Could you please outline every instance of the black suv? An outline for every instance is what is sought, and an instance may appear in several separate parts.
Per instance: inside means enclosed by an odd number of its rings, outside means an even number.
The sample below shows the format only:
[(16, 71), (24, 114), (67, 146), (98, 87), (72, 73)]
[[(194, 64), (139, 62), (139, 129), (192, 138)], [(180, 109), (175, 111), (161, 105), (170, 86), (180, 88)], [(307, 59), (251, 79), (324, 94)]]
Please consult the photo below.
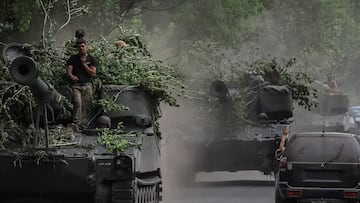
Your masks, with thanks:
[(316, 132), (314, 133), (304, 133), (292, 135), (289, 139), (284, 154), (280, 159), (279, 168), (276, 174), (275, 189), (275, 203), (282, 203), (309, 202), (323, 202), (327, 203), (334, 202), (344, 202), (351, 203), (359, 202), (360, 182), (360, 166), (359, 159), (360, 145), (355, 136), (356, 135), (345, 133)]

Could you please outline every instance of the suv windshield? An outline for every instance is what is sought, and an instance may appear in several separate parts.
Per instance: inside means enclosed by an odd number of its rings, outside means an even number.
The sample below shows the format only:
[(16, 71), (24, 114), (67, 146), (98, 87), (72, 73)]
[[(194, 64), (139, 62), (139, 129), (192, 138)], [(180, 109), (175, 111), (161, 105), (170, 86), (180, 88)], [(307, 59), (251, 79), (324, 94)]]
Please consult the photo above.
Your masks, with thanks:
[(355, 140), (351, 137), (343, 136), (338, 136), (304, 135), (297, 135), (290, 139), (286, 148), (285, 155), (288, 159), (288, 161), (305, 162), (353, 162), (358, 163), (358, 152)]

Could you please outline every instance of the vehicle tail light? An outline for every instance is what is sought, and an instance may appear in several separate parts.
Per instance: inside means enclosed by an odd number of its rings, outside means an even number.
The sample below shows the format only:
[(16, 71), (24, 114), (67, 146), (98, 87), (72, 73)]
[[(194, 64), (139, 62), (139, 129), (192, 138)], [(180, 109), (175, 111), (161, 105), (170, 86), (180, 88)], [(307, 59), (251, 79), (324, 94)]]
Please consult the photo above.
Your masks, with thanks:
[(359, 197), (359, 193), (355, 191), (344, 191), (344, 198), (358, 198)]
[(301, 191), (299, 190), (288, 190), (287, 194), (289, 198), (290, 197), (300, 197), (301, 195)]

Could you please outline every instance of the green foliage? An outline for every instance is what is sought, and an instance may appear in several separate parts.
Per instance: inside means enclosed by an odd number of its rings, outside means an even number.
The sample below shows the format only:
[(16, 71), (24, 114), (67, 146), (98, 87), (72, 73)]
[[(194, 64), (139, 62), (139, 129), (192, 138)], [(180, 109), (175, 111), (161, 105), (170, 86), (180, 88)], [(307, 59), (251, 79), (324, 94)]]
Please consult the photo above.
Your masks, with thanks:
[(3, 0), (1, 3), (0, 8), (1, 12), (0, 17), (1, 24), (0, 22), (0, 33), (2, 32), (17, 31), (23, 32), (27, 30), (30, 24), (32, 17), (33, 12), (39, 11), (40, 7), (39, 1), (35, 0), (30, 1), (18, 0)]
[(35, 102), (32, 99), (32, 95), (30, 89), (27, 87), (18, 85), (18, 84), (11, 81), (11, 77), (9, 72), (7, 68), (9, 66), (5, 66), (0, 68), (0, 129), (0, 145), (2, 146), (7, 145), (8, 141), (11, 140), (17, 142), (24, 133), (24, 126), (28, 126), (31, 122), (31, 116), (34, 115), (33, 108), (35, 106)]
[(303, 63), (299, 62), (297, 58), (285, 58), (278, 60), (276, 58), (270, 59), (266, 58), (260, 58), (248, 66), (253, 70), (267, 72), (272, 72), (272, 68), (275, 62), (276, 69), (280, 75), (278, 85), (285, 85), (290, 90), (292, 94), (292, 98), (297, 105), (309, 110), (310, 110), (317, 105), (318, 90), (314, 80), (312, 76), (305, 72), (300, 70), (304, 70)]
[(82, 0), (81, 3), (86, 4), (89, 9), (88, 15), (82, 16), (84, 17), (78, 20), (82, 21), (86, 21), (90, 23), (84, 25), (86, 30), (91, 30), (96, 27), (96, 32), (99, 32), (99, 34), (106, 34), (110, 32), (120, 24), (124, 19), (124, 14), (130, 10), (124, 3), (121, 3), (125, 1), (117, 0), (106, 0), (102, 1), (92, 0)]
[(125, 111), (129, 110), (129, 108), (123, 105), (116, 103), (112, 100), (109, 98), (101, 98), (103, 99), (94, 100), (94, 105), (100, 106), (103, 110), (105, 114), (106, 113), (110, 111)]
[(32, 107), (36, 106), (32, 99), (32, 95), (29, 88), (25, 87), (22, 87), (16, 83), (10, 82), (10, 74), (6, 69), (0, 77), (0, 126), (1, 134), (6, 133), (12, 135), (17, 134), (23, 132), (23, 126), (27, 126), (31, 123)]
[(314, 80), (309, 74), (299, 71), (299, 65), (295, 57), (282, 61), (282, 63), (278, 64), (278, 68), (280, 73), (280, 83), (285, 85), (291, 90), (293, 100), (300, 106), (306, 109), (310, 110), (317, 106), (318, 102), (317, 100), (318, 96), (318, 91)]
[[(186, 1), (183, 6), (177, 9), (176, 15), (171, 16), (173, 22), (176, 22), (177, 26), (177, 33), (179, 33), (192, 41), (196, 41), (200, 39), (212, 37), (217, 41), (221, 42), (227, 46), (232, 46), (242, 40), (256, 35), (257, 25), (257, 20), (251, 17), (258, 15), (270, 5), (267, 1), (257, 0), (224, 0), (220, 1), (216, 0), (202, 0), (200, 1)], [(196, 33), (195, 35), (191, 33)]]
[(16, 143), (21, 145), (22, 143), (22, 139), (21, 135), (24, 135), (24, 131), (21, 125), (13, 120), (7, 120), (1, 119), (0, 122), (0, 150), (1, 150), (7, 147), (11, 146), (11, 143)]
[[(307, 109), (313, 108), (317, 103), (317, 91), (312, 77), (308, 74), (300, 70), (303, 69), (303, 63), (299, 63), (295, 58), (284, 58), (279, 60), (273, 59), (269, 56), (266, 56), (257, 50), (249, 53), (248, 59), (242, 55), (235, 49), (225, 49), (213, 40), (203, 40), (195, 43), (192, 48), (185, 53), (180, 62), (180, 66), (184, 67), (185, 76), (189, 85), (189, 88), (199, 92), (207, 94), (211, 83), (215, 80), (219, 80), (224, 81), (227, 86), (232, 89), (236, 89), (237, 94), (233, 95), (232, 94), (235, 106), (234, 110), (239, 119), (245, 120), (247, 113), (245, 110), (247, 101), (247, 97), (253, 89), (247, 82), (246, 78), (250, 72), (255, 72), (266, 71), (272, 68), (273, 60), (276, 60), (276, 66), (280, 74), (280, 78), (279, 85), (286, 85), (291, 91), (294, 102)], [(211, 114), (216, 110), (219, 105), (217, 100), (208, 100), (208, 108), (207, 112)], [(209, 116), (204, 117), (208, 118)]]
[[(353, 98), (358, 95), (357, 80), (359, 72), (358, 65), (359, 47), (359, 40), (360, 28), (358, 20), (360, 16), (358, 12), (359, 2), (351, 0), (338, 0), (328, 1), (324, 0), (306, 1), (307, 2), (291, 0), (289, 1), (277, 1), (269, 12), (268, 19), (265, 23), (267, 27), (271, 27), (274, 29), (269, 29), (273, 47), (282, 47), (284, 53), (303, 57), (307, 64), (303, 67), (302, 71), (309, 73), (317, 80), (321, 82), (326, 79), (326, 75), (331, 72), (335, 73), (339, 82), (339, 88), (348, 94), (350, 93)], [(360, 101), (355, 99), (357, 103)]]
[(38, 67), (39, 71), (39, 76), (50, 83), (56, 88), (58, 88), (63, 85), (69, 85), (69, 80), (67, 79), (65, 66), (67, 58), (63, 57), (57, 49), (50, 43), (50, 44), (44, 46), (39, 44), (32, 45), (28, 45), (32, 57), (36, 63)]
[[(180, 73), (191, 89), (202, 94), (208, 91), (208, 84), (215, 79), (220, 79), (233, 87), (243, 86), (242, 79), (247, 70), (265, 67), (275, 55), (280, 58), (278, 66), (282, 78), (281, 82), (291, 88), (295, 102), (307, 108), (312, 108), (316, 99), (316, 90), (313, 86), (314, 78), (319, 81), (324, 80), (327, 72), (335, 72), (341, 88), (345, 86), (347, 90), (355, 95), (360, 95), (358, 81), (359, 45), (360, 25), (359, 4), (358, 0), (319, 0), (309, 1), (287, 0), (217, 0), (185, 1), (176, 8), (160, 13), (153, 10), (152, 15), (145, 15), (147, 7), (138, 7), (142, 1), (131, 1), (109, 0), (104, 1), (90, 0), (78, 0), (79, 5), (83, 4), (89, 8), (89, 14), (79, 18), (74, 22), (88, 22), (80, 25), (93, 36), (110, 34), (113, 39), (122, 39), (128, 42), (129, 46), (122, 48), (114, 46), (112, 41), (100, 40), (92, 43), (92, 52), (98, 59), (100, 64), (96, 83), (136, 84), (145, 87), (162, 101), (175, 105), (174, 93), (183, 87), (178, 81)], [(1, 15), (0, 31), (17, 30), (19, 25), (24, 28), (29, 18), (26, 7), (33, 5), (36, 9), (30, 10), (40, 16), (39, 5), (31, 1), (19, 5), (20, 0), (14, 1), (5, 0), (2, 6), (4, 11)], [(55, 56), (39, 59), (41, 75), (55, 85), (67, 83), (63, 66), (65, 58)], [(162, 62), (153, 59), (137, 37), (122, 36), (122, 30), (114, 29), (124, 26), (141, 32), (158, 56), (166, 59), (171, 58), (168, 62), (177, 65), (177, 70), (168, 67)], [(253, 44), (261, 50), (271, 52), (271, 56), (266, 56), (254, 52), (247, 44)], [(152, 17), (157, 15), (165, 16), (154, 25)], [(160, 1), (143, 1), (148, 8)], [(44, 54), (54, 53), (55, 49), (44, 49)], [(13, 19), (25, 17), (22, 23)], [(169, 73), (173, 77), (164, 76), (163, 71)], [(187, 91), (185, 95), (190, 97), (193, 92)], [(12, 112), (4, 107), (2, 112)], [(355, 98), (352, 102), (359, 102), (360, 98)], [(15, 90), (11, 90), (6, 94), (13, 94)], [(57, 1), (63, 6), (65, 1)], [(248, 50), (240, 52), (242, 48)], [(296, 60), (289, 58), (295, 56)], [(18, 15), (14, 11), (23, 14)]]
[(8, 31), (13, 30), (13, 24), (6, 22), (4, 23), (0, 23), (0, 32), (4, 32)]
[(225, 56), (223, 51), (223, 47), (219, 46), (220, 43), (217, 42), (212, 39), (208, 38), (194, 42), (192, 46), (188, 50), (184, 50), (178, 58), (179, 61), (174, 62), (178, 64), (179, 68), (189, 87), (197, 89), (202, 88), (203, 84), (208, 84), (216, 79), (221, 79), (225, 77), (231, 73), (228, 71), (235, 71), (235, 64), (226, 67), (223, 63), (227, 60), (227, 56)]
[[(359, 52), (360, 16), (358, 10), (360, 6), (359, 2), (355, 0), (337, 0), (331, 1), (325, 0), (303, 1), (294, 0), (284, 1), (278, 0), (256, 1), (187, 1), (179, 7), (169, 12), (170, 19), (167, 25), (173, 24), (174, 31), (170, 32), (170, 28), (160, 25), (150, 26), (154, 32), (149, 39), (155, 47), (162, 45), (162, 49), (169, 53), (160, 53), (163, 58), (176, 56), (182, 51), (186, 52), (191, 51), (194, 44), (201, 43), (214, 43), (210, 46), (216, 46), (219, 51), (219, 56), (224, 53), (220, 50), (239, 49), (246, 49), (253, 45), (258, 47), (263, 51), (279, 58), (286, 57), (296, 57), (300, 64), (298, 72), (304, 72), (318, 81), (325, 80), (326, 74), (332, 72), (336, 74), (341, 88), (354, 97), (359, 94), (357, 78), (360, 73), (358, 66), (359, 60)], [(179, 67), (185, 76), (191, 75), (195, 69), (204, 74), (196, 74), (199, 78), (191, 77), (195, 80), (206, 79), (209, 72), (202, 70), (211, 70), (220, 66), (215, 60), (209, 57), (202, 61), (193, 60), (181, 54), (181, 63)], [(202, 64), (200, 63), (212, 64), (208, 69), (203, 69), (190, 65), (186, 63)], [(154, 36), (160, 35), (162, 40), (157, 40)], [(207, 54), (207, 50), (202, 50), (199, 54)], [(168, 44), (164, 43), (162, 39), (168, 39)], [(173, 34), (168, 37), (168, 33)], [(156, 14), (161, 16), (164, 14)]]
[(112, 130), (107, 128), (103, 128), (101, 129), (97, 129), (98, 136), (98, 143), (105, 146), (108, 152), (111, 153), (120, 154), (130, 147), (135, 146), (139, 146), (139, 144), (138, 144), (128, 140), (131, 138), (133, 138), (138, 136), (140, 136), (135, 133), (124, 133), (123, 131), (119, 130)]
[(98, 59), (99, 65), (99, 70), (95, 81), (96, 83), (109, 84), (136, 85), (145, 88), (153, 97), (158, 99), (158, 103), (162, 101), (169, 104), (169, 105), (176, 106), (176, 99), (171, 95), (175, 92), (181, 90), (183, 87), (179, 79), (175, 77), (176, 71), (162, 62), (162, 61), (153, 59), (148, 53), (146, 49), (136, 36), (135, 38), (129, 37), (121, 37), (127, 42), (128, 46), (124, 47), (118, 47), (112, 41), (111, 43), (105, 40), (91, 42), (92, 50), (92, 54)]

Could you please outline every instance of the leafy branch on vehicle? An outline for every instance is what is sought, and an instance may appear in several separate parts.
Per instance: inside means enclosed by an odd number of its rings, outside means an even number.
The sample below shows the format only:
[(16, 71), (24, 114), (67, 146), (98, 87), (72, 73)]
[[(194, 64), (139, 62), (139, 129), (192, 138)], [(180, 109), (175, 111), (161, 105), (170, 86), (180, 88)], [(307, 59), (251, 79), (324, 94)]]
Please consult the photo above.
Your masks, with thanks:
[(137, 146), (139, 147), (141, 145), (134, 142), (130, 141), (131, 138), (135, 138), (139, 136), (141, 136), (134, 132), (132, 132), (126, 133), (119, 129), (113, 130), (115, 129), (104, 128), (100, 128), (102, 129), (97, 129), (98, 138), (97, 142), (102, 145), (104, 145), (106, 149), (109, 153), (120, 154), (130, 147)]

